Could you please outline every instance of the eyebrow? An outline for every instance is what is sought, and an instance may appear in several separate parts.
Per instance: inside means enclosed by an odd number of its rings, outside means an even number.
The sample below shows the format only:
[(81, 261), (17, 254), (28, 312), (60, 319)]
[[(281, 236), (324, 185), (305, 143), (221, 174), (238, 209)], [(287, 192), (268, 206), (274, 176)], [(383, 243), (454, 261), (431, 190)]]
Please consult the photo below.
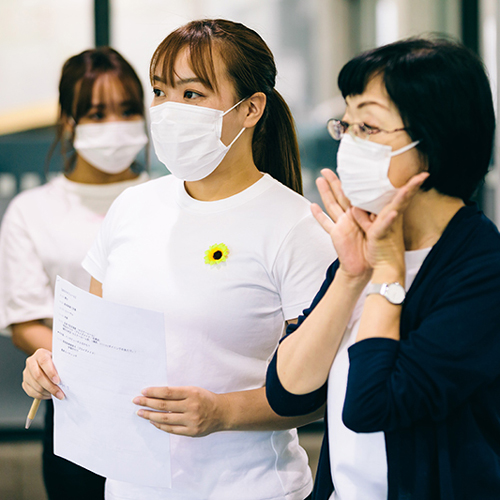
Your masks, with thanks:
[(358, 109), (371, 105), (376, 105), (383, 108), (387, 110), (390, 108), (381, 103), (377, 101), (366, 101), (359, 104), (358, 103), (357, 109)]
[[(136, 104), (134, 101), (129, 99), (130, 100), (124, 100), (117, 104), (122, 107), (132, 106)], [(104, 109), (107, 107), (107, 103), (105, 103), (100, 102), (95, 104), (91, 104), (91, 109), (97, 108), (98, 110)]]
[[(201, 79), (197, 77), (192, 77), (194, 78), (176, 79), (174, 83), (175, 86), (188, 84), (191, 83), (203, 83)], [(162, 83), (166, 84), (166, 80), (160, 76), (154, 75), (153, 78), (154, 81), (158, 81)]]

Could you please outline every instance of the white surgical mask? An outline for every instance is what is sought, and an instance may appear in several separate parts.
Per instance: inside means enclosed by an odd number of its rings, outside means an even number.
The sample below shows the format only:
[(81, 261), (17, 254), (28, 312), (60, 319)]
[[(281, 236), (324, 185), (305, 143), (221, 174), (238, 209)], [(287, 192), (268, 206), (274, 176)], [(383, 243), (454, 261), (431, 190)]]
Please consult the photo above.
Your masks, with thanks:
[(388, 177), (390, 162), (392, 157), (403, 153), (418, 145), (419, 141), (415, 141), (393, 152), (391, 146), (380, 144), (346, 134), (341, 139), (337, 155), (337, 172), (341, 182), (344, 193), (350, 201), (352, 206), (358, 207), (371, 213), (378, 214), (393, 198), (398, 191), (391, 183)]
[(118, 174), (130, 167), (138, 153), (149, 142), (145, 129), (145, 121), (141, 120), (80, 124), (75, 127), (74, 147), (78, 154), (97, 169), (109, 174)]
[(232, 142), (227, 147), (221, 140), (223, 117), (241, 103), (243, 99), (225, 112), (215, 109), (170, 101), (150, 108), (152, 141), (158, 158), (175, 177), (187, 181), (195, 181), (203, 179), (212, 173), (221, 162), (231, 147), (241, 135), (245, 129), (241, 130)]

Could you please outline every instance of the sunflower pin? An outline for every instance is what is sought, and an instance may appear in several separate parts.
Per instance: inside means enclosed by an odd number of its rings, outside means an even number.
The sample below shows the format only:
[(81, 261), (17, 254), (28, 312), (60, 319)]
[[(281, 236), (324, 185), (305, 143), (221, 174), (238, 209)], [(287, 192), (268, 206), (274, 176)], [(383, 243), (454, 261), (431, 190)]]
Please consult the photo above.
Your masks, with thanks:
[(226, 261), (229, 254), (229, 250), (225, 244), (221, 243), (220, 244), (216, 244), (209, 247), (209, 248), (205, 253), (205, 263), (211, 265), (211, 266), (217, 264), (221, 263)]

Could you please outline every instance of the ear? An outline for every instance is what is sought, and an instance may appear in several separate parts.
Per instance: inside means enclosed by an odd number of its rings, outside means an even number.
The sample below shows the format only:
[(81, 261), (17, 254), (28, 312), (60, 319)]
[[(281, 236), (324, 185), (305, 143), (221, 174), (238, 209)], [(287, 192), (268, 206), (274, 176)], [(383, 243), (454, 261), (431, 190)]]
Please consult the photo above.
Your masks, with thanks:
[(262, 92), (256, 92), (251, 96), (242, 104), (246, 104), (246, 108), (247, 112), (245, 120), (242, 125), (246, 128), (253, 128), (258, 122), (262, 116), (265, 110), (267, 100), (266, 95)]
[(60, 118), (63, 130), (63, 134), (68, 134), (66, 135), (70, 136), (73, 134), (74, 130), (76, 124), (74, 118), (64, 113), (62, 113)]

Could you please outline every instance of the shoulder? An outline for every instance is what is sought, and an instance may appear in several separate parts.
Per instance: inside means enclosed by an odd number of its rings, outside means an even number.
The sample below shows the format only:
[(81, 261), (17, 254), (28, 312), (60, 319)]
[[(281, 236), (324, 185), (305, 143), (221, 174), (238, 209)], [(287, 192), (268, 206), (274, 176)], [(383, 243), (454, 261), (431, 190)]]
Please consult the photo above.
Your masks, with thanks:
[(268, 188), (265, 193), (267, 196), (271, 197), (275, 200), (283, 201), (287, 203), (287, 208), (289, 206), (307, 213), (309, 213), (311, 202), (303, 196), (289, 188), (268, 174), (265, 174), (263, 180), (266, 184)]
[(40, 211), (46, 211), (48, 204), (56, 204), (59, 197), (58, 192), (60, 191), (59, 186), (59, 176), (45, 184), (25, 191), (16, 195), (10, 202), (2, 220), (2, 224), (15, 221), (19, 222), (36, 214), (40, 214)]
[(124, 189), (117, 197), (113, 203), (113, 207), (120, 206), (127, 206), (132, 202), (136, 207), (138, 203), (142, 206), (149, 206), (162, 199), (167, 199), (172, 196), (175, 191), (178, 184), (176, 179), (171, 175), (166, 175), (155, 179), (147, 180), (148, 181)]

